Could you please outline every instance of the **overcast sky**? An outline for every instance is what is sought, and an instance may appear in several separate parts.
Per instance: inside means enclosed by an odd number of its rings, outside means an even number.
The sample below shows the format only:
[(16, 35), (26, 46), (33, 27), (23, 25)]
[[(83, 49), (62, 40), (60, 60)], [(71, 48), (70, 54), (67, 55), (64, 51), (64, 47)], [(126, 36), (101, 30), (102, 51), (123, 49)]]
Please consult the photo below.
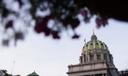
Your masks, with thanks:
[(4, 69), (8, 70), (9, 73), (18, 74), (25, 76), (35, 70), (40, 76), (67, 76), (66, 71), (67, 73), (68, 69), (67, 66), (71, 64), (75, 64), (79, 63), (79, 57), (81, 53), (83, 45), (84, 45), (84, 40), (86, 37), (86, 41), (89, 41), (91, 36), (93, 32), (92, 31), (94, 28), (95, 32), (96, 36), (97, 34), (98, 39), (106, 43), (108, 47), (114, 58), (114, 62), (116, 66), (119, 70), (127, 69), (128, 68), (127, 64), (128, 64), (128, 40), (128, 23), (116, 22), (118, 21), (111, 20), (109, 21), (109, 25), (104, 28), (97, 29), (96, 30), (94, 21), (92, 19), (91, 23), (87, 24), (81, 24), (81, 25), (77, 30), (80, 35), (81, 33), (81, 38), (76, 40), (73, 40), (69, 37), (68, 36), (66, 32), (63, 33), (63, 38), (59, 40), (52, 40), (52, 38), (48, 37), (44, 37), (44, 35), (42, 34), (36, 34), (32, 31), (29, 32), (28, 35), (24, 41), (19, 41), (16, 47), (14, 46), (13, 45), (7, 48), (2, 46), (0, 46), (0, 69)]

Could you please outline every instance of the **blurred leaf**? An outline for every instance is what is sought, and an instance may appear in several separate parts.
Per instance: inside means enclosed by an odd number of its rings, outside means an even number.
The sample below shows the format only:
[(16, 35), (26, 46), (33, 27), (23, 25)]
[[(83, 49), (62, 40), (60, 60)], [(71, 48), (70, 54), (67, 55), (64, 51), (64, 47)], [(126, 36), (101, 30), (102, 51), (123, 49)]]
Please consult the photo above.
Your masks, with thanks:
[(13, 26), (13, 22), (14, 21), (10, 20), (6, 23), (5, 28), (6, 29), (14, 27)]
[(53, 39), (60, 39), (59, 32), (57, 31), (53, 31), (51, 32)]
[(21, 32), (15, 32), (15, 36), (14, 34), (15, 40), (23, 40), (24, 38), (24, 34)]
[(2, 10), (2, 17), (4, 18), (8, 16), (10, 12), (7, 8), (3, 7)]
[(70, 22), (72, 29), (74, 29), (78, 27), (80, 23), (81, 22), (77, 19), (72, 19), (72, 21)]
[(2, 41), (2, 45), (5, 46), (9, 46), (9, 40), (7, 39), (3, 39)]
[(76, 34), (75, 33), (72, 37), (72, 39), (78, 39), (80, 36)]
[(23, 4), (22, 0), (14, 0), (18, 2), (20, 7), (24, 6), (23, 5)]

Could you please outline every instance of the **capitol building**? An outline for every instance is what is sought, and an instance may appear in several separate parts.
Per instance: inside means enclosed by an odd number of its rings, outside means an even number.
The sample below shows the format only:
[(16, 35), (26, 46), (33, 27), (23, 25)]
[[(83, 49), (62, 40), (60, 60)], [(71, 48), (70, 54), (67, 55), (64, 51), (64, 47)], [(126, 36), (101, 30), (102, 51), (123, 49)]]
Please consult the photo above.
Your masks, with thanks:
[(85, 43), (82, 50), (81, 55), (79, 58), (79, 64), (69, 65), (68, 68), (68, 73), (67, 71), (68, 76), (120, 76), (120, 74), (118, 70), (115, 66), (113, 62), (113, 57), (108, 48), (106, 44), (98, 39), (96, 35), (93, 33), (92, 37), (91, 35), (91, 40)]

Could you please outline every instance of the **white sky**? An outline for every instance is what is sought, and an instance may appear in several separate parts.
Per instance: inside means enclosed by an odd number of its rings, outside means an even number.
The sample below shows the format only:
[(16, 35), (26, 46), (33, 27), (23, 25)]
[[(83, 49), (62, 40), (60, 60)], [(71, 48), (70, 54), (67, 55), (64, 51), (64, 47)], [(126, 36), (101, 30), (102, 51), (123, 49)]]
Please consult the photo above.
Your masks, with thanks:
[[(97, 35), (98, 39), (106, 43), (108, 47), (114, 58), (114, 62), (116, 66), (119, 70), (126, 69), (128, 68), (127, 63), (128, 65), (128, 55), (127, 57), (128, 49), (128, 23), (124, 23), (113, 21), (115, 20), (110, 20), (109, 23), (109, 25), (104, 28), (96, 29), (95, 26), (94, 21), (88, 24), (81, 24), (81, 26), (76, 30), (81, 34), (81, 38), (77, 40), (71, 40), (73, 39), (69, 38), (66, 32), (63, 33), (63, 38), (60, 40), (52, 40), (52, 38), (48, 37), (44, 37), (44, 35), (42, 34), (36, 34), (31, 31), (28, 35), (24, 41), (19, 41), (17, 46), (16, 47), (12, 46), (7, 48), (1, 46), (0, 49), (0, 69), (4, 69), (8, 70), (9, 73), (18, 74), (25, 76), (34, 71), (34, 70), (41, 76), (67, 76), (66, 71), (67, 73), (68, 69), (67, 66), (70, 64), (75, 64), (79, 63), (79, 58), (82, 48), (84, 44), (84, 40), (86, 37), (86, 41), (89, 41), (92, 34), (92, 30), (95, 29), (95, 34)], [(13, 66), (13, 64), (15, 60), (15, 64)]]

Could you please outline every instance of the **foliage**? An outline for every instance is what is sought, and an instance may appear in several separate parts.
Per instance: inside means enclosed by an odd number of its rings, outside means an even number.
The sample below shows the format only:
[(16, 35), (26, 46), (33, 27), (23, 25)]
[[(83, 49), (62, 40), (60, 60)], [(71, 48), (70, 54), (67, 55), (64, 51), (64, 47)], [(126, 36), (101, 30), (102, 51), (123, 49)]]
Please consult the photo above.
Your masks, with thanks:
[[(0, 76), (15, 76), (11, 74), (9, 74), (7, 72), (7, 70), (0, 70)], [(21, 76), (19, 75), (14, 75), (17, 76)]]
[[(95, 20), (98, 28), (102, 26), (104, 26), (108, 24), (108, 19), (112, 18), (115, 19), (123, 21), (128, 21), (128, 15), (125, 15), (128, 13), (126, 10), (128, 5), (125, 3), (128, 3), (124, 1), (110, 0), (9, 0), (11, 4), (12, 3), (15, 3), (16, 6), (12, 7), (9, 7), (10, 3), (5, 0), (0, 0), (0, 8), (1, 22), (1, 26), (2, 26), (4, 30), (4, 34), (6, 34), (7, 36), (2, 41), (3, 45), (4, 45), (8, 46), (10, 41), (10, 40), (14, 39), (15, 42), (17, 42), (17, 40), (22, 40), (24, 39), (27, 28), (32, 27), (36, 33), (44, 33), (46, 37), (47, 36), (52, 36), (54, 40), (55, 39), (60, 39), (61, 37), (60, 33), (65, 30), (72, 30), (74, 33), (75, 34), (71, 37), (74, 39), (79, 38), (79, 36), (75, 31), (75, 29), (79, 26), (81, 21), (78, 16), (80, 16), (83, 18), (82, 21), (85, 21), (83, 22), (88, 23), (91, 18), (95, 15), (97, 16)], [(21, 26), (25, 29), (21, 30), (22, 29), (17, 30), (16, 25), (17, 19), (20, 19), (24, 25)], [(10, 30), (14, 33), (8, 36), (8, 32)], [(52, 24), (51, 25), (48, 23), (52, 22)], [(34, 26), (31, 25), (33, 24)]]

